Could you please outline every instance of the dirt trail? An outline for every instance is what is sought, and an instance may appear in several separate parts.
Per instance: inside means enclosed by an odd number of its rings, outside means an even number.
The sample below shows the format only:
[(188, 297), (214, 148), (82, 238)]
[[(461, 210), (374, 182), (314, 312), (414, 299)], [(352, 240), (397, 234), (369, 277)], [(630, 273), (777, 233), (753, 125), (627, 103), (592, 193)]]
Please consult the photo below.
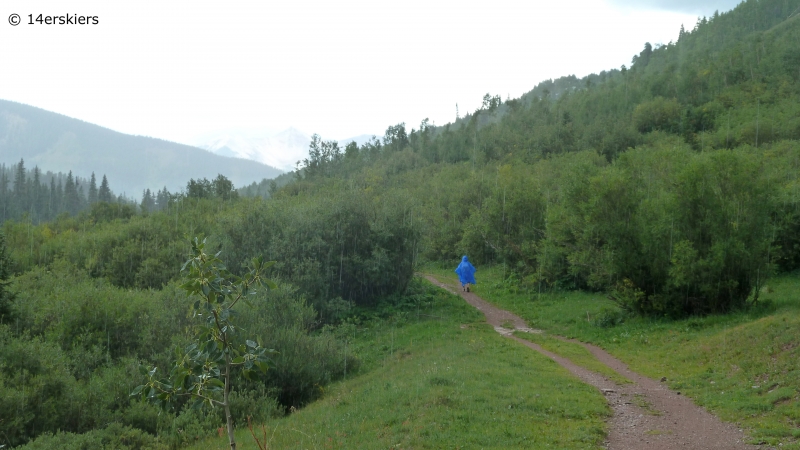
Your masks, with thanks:
[[(672, 391), (663, 383), (631, 371), (626, 365), (598, 347), (573, 340), (586, 348), (600, 361), (633, 383), (621, 386), (601, 375), (576, 365), (569, 360), (547, 351), (537, 344), (517, 338), (511, 334), (515, 330), (530, 332), (542, 332), (529, 328), (521, 318), (509, 312), (498, 308), (471, 293), (461, 292), (459, 288), (445, 284), (426, 274), (426, 278), (434, 284), (460, 296), (485, 315), (488, 323), (495, 327), (496, 331), (553, 359), (583, 381), (596, 387), (603, 393), (613, 411), (605, 448), (616, 450), (726, 449), (757, 449), (762, 447), (745, 444), (745, 434), (733, 424), (725, 423), (695, 404), (679, 392)], [(513, 324), (513, 329), (507, 328)]]

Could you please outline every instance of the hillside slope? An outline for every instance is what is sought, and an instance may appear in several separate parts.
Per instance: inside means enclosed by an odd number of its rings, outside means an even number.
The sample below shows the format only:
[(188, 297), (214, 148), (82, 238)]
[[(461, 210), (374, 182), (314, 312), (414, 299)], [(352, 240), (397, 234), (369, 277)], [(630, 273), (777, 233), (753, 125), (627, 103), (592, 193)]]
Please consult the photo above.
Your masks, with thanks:
[(190, 178), (212, 178), (221, 173), (239, 186), (279, 175), (281, 170), (252, 161), (216, 155), (198, 148), (153, 138), (127, 135), (105, 128), (34, 107), (0, 99), (0, 163), (16, 163), (22, 158), (30, 168), (37, 164), (42, 170), (63, 171), (71, 170), (77, 175), (88, 178), (92, 172), (106, 174), (113, 183), (113, 190), (137, 198), (146, 187), (155, 190), (165, 186), (172, 191), (182, 188)]
[(691, 31), (681, 30), (679, 40), (659, 47), (646, 44), (630, 65), (584, 78), (567, 77), (544, 83), (522, 98), (505, 100), (487, 94), (481, 109), (454, 124), (433, 129), (423, 122), (419, 129), (406, 132), (404, 124), (389, 127), (383, 140), (339, 151), (332, 143), (322, 143), (310, 156), (298, 182), (287, 185), (275, 197), (331, 191), (336, 184), (374, 191), (379, 186), (413, 199), (408, 216), (421, 230), (420, 256), (429, 260), (457, 260), (466, 253), (478, 264), (503, 263), (528, 285), (603, 290), (621, 288), (627, 307), (641, 313), (676, 316), (720, 312), (744, 305), (775, 266), (787, 271), (800, 267), (800, 184), (798, 178), (800, 127), (800, 15), (791, 15), (800, 8), (800, 0), (749, 0), (732, 11), (701, 19)]

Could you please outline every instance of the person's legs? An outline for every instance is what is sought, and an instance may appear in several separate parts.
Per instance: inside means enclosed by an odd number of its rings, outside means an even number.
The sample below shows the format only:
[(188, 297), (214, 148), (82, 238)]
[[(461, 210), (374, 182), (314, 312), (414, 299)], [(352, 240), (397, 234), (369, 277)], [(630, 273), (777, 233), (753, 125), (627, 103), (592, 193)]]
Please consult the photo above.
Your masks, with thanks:
[(465, 287), (465, 291), (468, 292), (470, 292), (470, 283), (466, 283)]

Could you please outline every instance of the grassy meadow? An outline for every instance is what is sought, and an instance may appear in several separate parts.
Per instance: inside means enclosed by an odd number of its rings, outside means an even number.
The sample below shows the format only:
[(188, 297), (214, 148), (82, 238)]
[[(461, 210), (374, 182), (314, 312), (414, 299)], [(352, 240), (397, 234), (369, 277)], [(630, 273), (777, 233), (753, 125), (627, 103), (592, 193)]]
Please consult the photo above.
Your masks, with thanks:
[[(499, 335), (485, 323), (481, 314), (452, 294), (438, 291), (433, 302), (419, 310), (342, 326), (338, 332), (350, 334), (348, 350), (360, 358), (361, 366), (345, 380), (327, 386), (321, 399), (288, 416), (267, 422), (264, 426), (269, 447), (286, 449), (369, 448), (518, 448), (599, 449), (605, 436), (605, 421), (610, 412), (603, 397), (596, 389), (583, 384), (551, 360)], [(227, 437), (200, 442), (191, 448), (197, 450), (226, 449)], [(257, 449), (248, 429), (241, 427), (237, 432), (237, 442), (242, 449)]]
[[(523, 289), (513, 280), (504, 281), (503, 267), (478, 268), (478, 284), (473, 290), (479, 296), (524, 318), (531, 327), (545, 330), (545, 335), (521, 335), (590, 369), (594, 358), (584, 359), (575, 348), (546, 335), (560, 335), (599, 345), (629, 365), (632, 370), (654, 378), (666, 377), (671, 388), (679, 390), (724, 420), (738, 423), (749, 433), (753, 443), (782, 444), (782, 448), (800, 448), (800, 405), (797, 401), (800, 390), (800, 366), (797, 362), (800, 355), (800, 278), (795, 274), (773, 278), (762, 290), (758, 304), (746, 311), (677, 320), (624, 317), (614, 303), (602, 293), (576, 292), (541, 292)], [(430, 268), (430, 272), (455, 284), (455, 275), (448, 269)]]
[[(362, 363), (346, 380), (327, 386), (322, 399), (286, 417), (270, 421), (263, 426), (271, 448), (561, 448), (568, 449), (599, 448), (605, 435), (605, 422), (610, 412), (601, 393), (577, 380), (551, 360), (500, 336), (484, 323), (482, 315), (455, 295), (440, 291), (433, 302), (389, 317), (349, 322), (337, 331), (349, 335), (349, 349)], [(800, 278), (790, 275), (775, 278), (764, 288), (757, 306), (748, 311), (679, 320), (629, 318), (621, 314), (614, 303), (602, 293), (525, 291), (515, 280), (504, 281), (503, 267), (480, 268), (474, 293), (525, 318), (530, 326), (544, 330), (543, 334), (515, 333), (519, 336), (621, 383), (627, 382), (578, 345), (555, 338), (556, 334), (598, 344), (631, 366), (633, 370), (654, 378), (667, 377), (668, 384), (727, 421), (739, 423), (750, 434), (752, 443), (782, 444), (782, 448), (800, 448), (800, 410), (796, 402), (800, 385), (797, 368), (798, 324)], [(228, 441), (223, 437), (195, 444), (194, 450), (226, 449)], [(257, 449), (248, 429), (242, 428), (236, 432), (241, 449)], [(457, 279), (446, 269), (430, 267), (425, 270), (454, 285)]]

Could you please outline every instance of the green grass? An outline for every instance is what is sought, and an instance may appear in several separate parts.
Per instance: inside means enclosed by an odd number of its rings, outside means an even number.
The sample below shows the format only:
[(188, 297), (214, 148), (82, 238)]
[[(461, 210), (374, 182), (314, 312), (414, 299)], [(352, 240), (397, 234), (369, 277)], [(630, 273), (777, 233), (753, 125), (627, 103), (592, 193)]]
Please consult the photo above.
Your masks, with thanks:
[[(543, 329), (549, 333), (574, 338), (599, 345), (629, 365), (631, 369), (653, 378), (666, 377), (671, 388), (679, 390), (725, 420), (739, 423), (748, 433), (754, 443), (783, 444), (782, 448), (800, 449), (800, 363), (800, 279), (796, 274), (773, 278), (762, 292), (759, 306), (747, 311), (678, 320), (627, 318), (620, 324), (609, 326), (620, 315), (616, 305), (601, 293), (528, 291), (520, 288), (513, 282), (504, 282), (503, 267), (478, 268), (478, 284), (473, 290), (477, 295), (524, 318), (531, 327)], [(433, 268), (427, 271), (455, 280), (448, 270)]]
[[(341, 327), (352, 338), (350, 348), (362, 361), (361, 368), (348, 379), (327, 387), (321, 399), (287, 417), (267, 422), (265, 427), (271, 448), (364, 448), (520, 448), (599, 449), (605, 436), (605, 421), (610, 411), (603, 396), (595, 389), (582, 383), (550, 359), (499, 335), (485, 323), (481, 314), (457, 297), (437, 289), (436, 299), (429, 308), (394, 315), (391, 319)], [(198, 443), (193, 450), (227, 448), (226, 437)], [(247, 429), (236, 431), (240, 449), (256, 449)]]
[(546, 350), (571, 360), (575, 364), (605, 376), (614, 382), (619, 385), (628, 384), (632, 382), (601, 362), (584, 347), (577, 343), (573, 342), (568, 342), (548, 335), (544, 333), (529, 333), (516, 331), (514, 335), (520, 338), (536, 343)]

